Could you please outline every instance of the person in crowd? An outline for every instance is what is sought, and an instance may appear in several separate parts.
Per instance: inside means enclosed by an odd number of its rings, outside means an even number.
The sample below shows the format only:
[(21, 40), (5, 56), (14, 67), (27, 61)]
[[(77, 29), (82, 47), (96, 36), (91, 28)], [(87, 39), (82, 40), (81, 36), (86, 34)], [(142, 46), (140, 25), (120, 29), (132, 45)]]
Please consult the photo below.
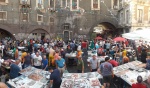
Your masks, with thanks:
[(115, 56), (116, 57), (114, 57), (117, 62), (120, 62), (120, 54), (119, 49), (117, 52), (116, 50)]
[(34, 58), (35, 54), (34, 50), (33, 52), (32, 50), (31, 56), (32, 60)]
[(84, 61), (83, 61), (81, 56), (78, 57), (77, 68), (77, 73), (84, 73)]
[(53, 71), (53, 68), (49, 68), (49, 72), (51, 73), (50, 77), (50, 81), (49, 86), (48, 88), (60, 88), (61, 82), (62, 82), (61, 75), (60, 71), (58, 69), (54, 69)]
[(49, 61), (49, 67), (50, 65), (54, 66), (55, 65), (54, 60), (54, 56), (55, 50), (51, 47), (50, 49), (48, 63)]
[(111, 46), (110, 42), (108, 40), (106, 43), (106, 49), (108, 52)]
[(47, 71), (48, 65), (48, 58), (47, 60), (46, 55), (43, 55), (42, 64), (42, 69)]
[(23, 51), (22, 50), (21, 61), (22, 62), (26, 61), (25, 60), (25, 56), (27, 56), (27, 52)]
[(97, 71), (98, 71), (98, 73), (102, 74), (103, 78), (104, 86), (104, 88), (108, 87), (106, 88), (110, 88), (110, 84), (112, 80), (112, 77), (114, 77), (113, 71), (113, 67), (112, 64), (109, 63), (109, 59), (111, 58), (107, 57), (105, 58), (105, 62), (100, 65)]
[[(72, 59), (68, 57), (67, 56), (68, 60), (68, 64), (71, 65), (73, 65), (74, 61), (74, 59)], [(68, 45), (66, 51), (66, 53), (70, 54), (73, 50), (70, 48), (70, 45)]]
[(126, 56), (124, 56), (122, 62), (124, 64), (129, 62), (129, 58)]
[(93, 72), (97, 71), (98, 65), (98, 59), (97, 59), (95, 54), (94, 56), (93, 54), (92, 59), (90, 59), (90, 64), (89, 65), (91, 73), (92, 72)]
[(59, 55), (59, 51), (56, 51), (54, 55), (54, 61), (56, 61), (58, 59)]
[(33, 66), (36, 68), (41, 69), (42, 58), (37, 51), (36, 54), (33, 59)]
[(19, 76), (20, 69), (18, 65), (20, 62), (20, 60), (16, 60), (14, 64), (13, 62), (10, 66), (10, 78), (13, 79)]
[(132, 84), (132, 88), (146, 88), (146, 85), (142, 84), (143, 80), (144, 79), (140, 76), (138, 76), (137, 79), (137, 83), (136, 84)]
[(97, 42), (95, 44), (95, 49), (98, 50), (99, 46)]
[(5, 83), (1, 82), (0, 83), (0, 88), (9, 88)]
[(18, 59), (19, 59), (19, 53), (18, 48), (16, 48), (15, 53), (15, 60)]
[(147, 88), (150, 88), (150, 76), (149, 74), (147, 81)]
[(88, 48), (86, 40), (85, 42), (84, 40), (81, 44), (82, 51), (84, 52), (83, 55), (83, 57), (86, 56), (87, 52), (87, 48)]
[(32, 59), (30, 53), (28, 52), (26, 57), (25, 55), (25, 59), (23, 63), (24, 64), (24, 68), (25, 68), (32, 65)]
[(147, 55), (146, 49), (143, 49), (141, 55), (141, 62), (146, 63), (146, 59)]
[(102, 46), (100, 46), (100, 49), (99, 47), (97, 54), (98, 52), (98, 56), (103, 56), (104, 50)]
[(125, 48), (122, 52), (122, 57), (128, 56), (127, 55), (127, 50)]
[(65, 49), (61, 49), (60, 51), (61, 57), (65, 59), (65, 54), (66, 54), (64, 50)]
[(57, 61), (56, 59), (56, 68), (60, 71), (61, 75), (61, 77), (64, 72), (66, 68), (66, 64), (64, 59), (60, 56), (59, 56)]
[(120, 64), (118, 62), (112, 59), (111, 60), (110, 58), (109, 63), (111, 63), (113, 67), (116, 67)]
[(150, 52), (147, 53), (147, 54), (146, 67), (147, 70), (150, 70)]

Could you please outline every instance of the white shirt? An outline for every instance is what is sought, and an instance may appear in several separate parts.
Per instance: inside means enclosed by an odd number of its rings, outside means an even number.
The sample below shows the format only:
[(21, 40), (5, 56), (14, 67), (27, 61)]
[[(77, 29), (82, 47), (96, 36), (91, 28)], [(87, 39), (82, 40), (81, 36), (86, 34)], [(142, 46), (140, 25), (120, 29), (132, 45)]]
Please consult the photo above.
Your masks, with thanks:
[(44, 43), (44, 48), (47, 48), (48, 44), (46, 43)]
[(42, 57), (39, 55), (37, 58), (36, 54), (33, 59), (34, 61), (34, 66), (41, 66)]
[(78, 50), (80, 51), (81, 49), (81, 45), (79, 45), (77, 49)]
[(21, 70), (22, 70), (22, 66), (21, 61), (18, 65), (20, 69)]

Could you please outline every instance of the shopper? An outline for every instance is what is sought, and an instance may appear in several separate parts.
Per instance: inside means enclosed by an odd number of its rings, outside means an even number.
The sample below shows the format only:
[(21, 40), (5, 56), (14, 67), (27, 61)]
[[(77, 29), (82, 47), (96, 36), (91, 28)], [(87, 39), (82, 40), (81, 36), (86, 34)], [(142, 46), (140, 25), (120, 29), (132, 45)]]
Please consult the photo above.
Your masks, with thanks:
[(42, 69), (47, 71), (48, 69), (47, 70), (48, 66), (48, 61), (45, 54), (44, 56), (43, 54), (42, 65)]
[(30, 53), (28, 51), (27, 56), (24, 57), (25, 59), (23, 63), (24, 63), (24, 68), (25, 68), (32, 65), (32, 59)]
[(91, 60), (90, 61), (89, 68), (90, 66), (90, 71), (93, 72), (97, 71), (98, 65), (98, 58), (97, 60), (96, 55), (93, 55)]
[(132, 88), (146, 88), (146, 85), (142, 84), (143, 80), (144, 79), (140, 76), (138, 76), (137, 79), (137, 83), (136, 84), (132, 84)]
[(61, 83), (62, 79), (61, 81), (61, 76), (59, 75), (61, 75), (59, 70), (58, 69), (54, 69), (53, 71), (53, 68), (49, 68), (49, 72), (51, 73), (50, 77), (50, 81), (49, 86), (48, 88), (60, 88)]
[(20, 69), (18, 65), (20, 62), (20, 60), (16, 60), (14, 64), (13, 62), (10, 66), (10, 78), (13, 79), (19, 76)]
[(66, 64), (64, 59), (60, 56), (58, 56), (58, 60), (56, 60), (56, 68), (60, 71), (61, 75), (61, 77), (64, 72), (66, 68)]
[(40, 56), (38, 52), (37, 52), (33, 59), (33, 66), (36, 68), (41, 69), (41, 67), (42, 57)]
[(103, 77), (104, 87), (105, 88), (107, 87), (110, 88), (110, 84), (112, 80), (112, 77), (114, 77), (113, 71), (113, 67), (112, 64), (109, 63), (109, 59), (111, 58), (107, 57), (105, 58), (105, 62), (101, 64), (99, 68), (98, 69), (98, 73), (102, 74)]
[(77, 68), (77, 72), (80, 73), (84, 73), (84, 63), (81, 56), (78, 57)]

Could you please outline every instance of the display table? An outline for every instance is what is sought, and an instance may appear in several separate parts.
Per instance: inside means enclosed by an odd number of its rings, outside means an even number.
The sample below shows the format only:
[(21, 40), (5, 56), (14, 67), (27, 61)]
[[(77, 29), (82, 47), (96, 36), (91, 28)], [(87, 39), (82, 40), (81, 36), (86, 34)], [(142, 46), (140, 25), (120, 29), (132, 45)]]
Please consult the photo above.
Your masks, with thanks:
[(150, 75), (150, 71), (149, 71), (145, 69), (140, 67), (143, 67), (144, 64), (142, 62), (138, 61), (133, 61), (128, 63), (127, 63), (113, 68), (113, 69), (115, 76), (119, 77), (120, 78), (126, 82), (131, 86), (133, 83), (137, 83), (137, 81), (136, 81), (138, 76), (140, 75), (141, 77), (142, 75), (143, 81), (147, 80), (148, 76)]
[(76, 53), (66, 53), (65, 57), (70, 58), (75, 58), (76, 57)]
[(47, 71), (46, 71), (32, 67), (27, 67), (29, 68), (24, 69), (19, 73), (22, 74), (22, 75), (14, 79), (10, 79), (7, 83), (13, 87), (18, 88), (46, 88), (47, 87), (47, 83), (48, 83), (50, 77), (50, 73)]
[(61, 82), (61, 87), (59, 88), (101, 88), (102, 86), (99, 80), (100, 79), (104, 78), (101, 76), (103, 75), (98, 74), (100, 73), (94, 72), (90, 72), (88, 73), (64, 73), (63, 75), (62, 84)]

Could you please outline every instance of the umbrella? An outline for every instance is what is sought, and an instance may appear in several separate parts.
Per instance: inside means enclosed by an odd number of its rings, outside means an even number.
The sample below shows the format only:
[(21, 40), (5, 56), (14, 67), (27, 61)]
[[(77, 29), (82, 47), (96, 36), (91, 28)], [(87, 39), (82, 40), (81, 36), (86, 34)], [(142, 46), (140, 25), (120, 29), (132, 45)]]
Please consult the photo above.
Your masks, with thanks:
[(102, 40), (102, 37), (97, 37), (94, 39), (98, 40)]
[(117, 37), (112, 40), (116, 41), (125, 41), (126, 39), (121, 37)]

